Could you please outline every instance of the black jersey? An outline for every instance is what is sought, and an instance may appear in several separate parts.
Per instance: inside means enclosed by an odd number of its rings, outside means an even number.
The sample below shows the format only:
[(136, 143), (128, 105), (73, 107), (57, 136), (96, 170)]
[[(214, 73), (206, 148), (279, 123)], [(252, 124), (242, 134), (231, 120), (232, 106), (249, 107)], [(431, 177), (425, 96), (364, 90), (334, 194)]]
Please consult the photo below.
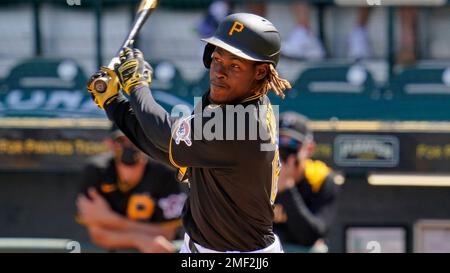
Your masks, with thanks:
[(184, 190), (180, 184), (175, 178), (175, 172), (167, 167), (157, 163), (149, 161), (146, 165), (141, 181), (132, 187), (120, 180), (118, 177), (113, 156), (109, 154), (103, 154), (95, 157), (91, 159), (90, 163), (86, 165), (83, 175), (83, 193), (90, 187), (94, 187), (103, 196), (114, 211), (133, 220), (145, 222), (160, 223), (178, 219), (181, 219), (182, 208), (187, 196)]
[[(169, 163), (178, 168), (187, 175), (190, 185), (190, 196), (184, 207), (183, 224), (191, 239), (202, 246), (219, 251), (251, 251), (264, 248), (274, 242), (273, 224), (273, 205), (276, 193), (276, 187), (280, 164), (278, 157), (276, 124), (271, 105), (267, 96), (253, 96), (233, 106), (244, 107), (248, 112), (243, 116), (231, 115), (227, 106), (210, 104), (207, 93), (202, 97), (201, 104), (197, 105), (192, 116), (177, 118), (170, 117), (167, 112), (155, 102), (148, 88), (142, 87), (133, 92), (129, 102), (119, 99), (109, 104), (106, 109), (109, 116), (134, 143), (150, 156), (163, 162)], [(203, 134), (214, 118), (222, 122), (223, 128), (214, 127), (215, 139)], [(254, 131), (254, 121), (259, 125), (256, 138), (250, 136)], [(242, 129), (237, 128), (243, 124), (244, 138), (238, 136)], [(236, 122), (231, 127), (223, 125), (230, 120)], [(206, 112), (214, 112), (209, 117)], [(198, 120), (195, 115), (202, 115)]]

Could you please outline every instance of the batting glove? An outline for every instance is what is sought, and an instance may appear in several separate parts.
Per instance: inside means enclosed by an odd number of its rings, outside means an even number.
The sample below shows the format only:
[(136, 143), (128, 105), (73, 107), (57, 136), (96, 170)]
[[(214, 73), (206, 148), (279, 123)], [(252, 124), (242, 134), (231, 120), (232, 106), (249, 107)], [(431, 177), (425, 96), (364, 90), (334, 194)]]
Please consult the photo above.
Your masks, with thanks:
[[(118, 79), (114, 71), (106, 67), (101, 67), (97, 72), (93, 74), (87, 84), (87, 88), (91, 95), (93, 100), (98, 107), (102, 109), (112, 101), (117, 98), (120, 87)], [(106, 77), (105, 78), (109, 77), (109, 81), (108, 81), (106, 90), (103, 92), (99, 92), (95, 90), (95, 80), (102, 77)]]
[(120, 63), (115, 66), (115, 70), (118, 77), (119, 82), (123, 90), (129, 95), (133, 88), (137, 86), (150, 86), (152, 81), (153, 69), (144, 59), (143, 53), (137, 49), (133, 49), (126, 47), (121, 50), (119, 57)]

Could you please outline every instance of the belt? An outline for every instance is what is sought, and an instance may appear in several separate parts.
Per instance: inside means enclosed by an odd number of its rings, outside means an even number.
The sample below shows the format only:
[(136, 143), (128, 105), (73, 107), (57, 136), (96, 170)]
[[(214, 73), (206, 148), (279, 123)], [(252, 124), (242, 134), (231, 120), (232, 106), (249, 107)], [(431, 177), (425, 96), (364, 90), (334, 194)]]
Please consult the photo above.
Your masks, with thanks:
[(188, 245), (191, 253), (199, 253), (199, 252), (197, 248), (191, 238), (189, 238), (188, 241)]

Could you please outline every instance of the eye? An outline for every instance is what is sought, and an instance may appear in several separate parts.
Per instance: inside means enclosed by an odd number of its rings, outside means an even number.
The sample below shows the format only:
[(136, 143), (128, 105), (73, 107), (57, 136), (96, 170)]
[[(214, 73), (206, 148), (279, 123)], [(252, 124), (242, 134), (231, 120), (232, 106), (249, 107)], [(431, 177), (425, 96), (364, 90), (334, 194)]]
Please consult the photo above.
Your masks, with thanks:
[(216, 54), (212, 54), (211, 58), (212, 56), (212, 59), (216, 62), (221, 62), (221, 60)]
[(237, 64), (231, 64), (231, 67), (235, 69), (239, 69), (241, 67)]

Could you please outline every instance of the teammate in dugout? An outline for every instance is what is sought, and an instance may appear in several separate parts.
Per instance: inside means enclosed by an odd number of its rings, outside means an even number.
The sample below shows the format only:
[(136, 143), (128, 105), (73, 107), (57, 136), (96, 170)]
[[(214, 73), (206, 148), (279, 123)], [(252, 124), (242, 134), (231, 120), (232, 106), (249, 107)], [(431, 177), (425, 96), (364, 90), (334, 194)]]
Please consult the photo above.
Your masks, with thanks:
[[(273, 207), (277, 189), (277, 182), (280, 166), (277, 143), (278, 139), (275, 118), (267, 93), (271, 90), (280, 96), (284, 96), (283, 91), (291, 86), (289, 82), (281, 78), (275, 69), (280, 56), (280, 36), (278, 30), (266, 19), (249, 13), (238, 13), (225, 17), (213, 37), (204, 40), (206, 44), (203, 60), (204, 64), (210, 71), (210, 87), (196, 106), (191, 116), (180, 118), (171, 116), (155, 101), (149, 88), (152, 74), (150, 66), (144, 60), (142, 53), (136, 49), (124, 48), (120, 55), (120, 64), (116, 65), (115, 71), (104, 68), (92, 76), (87, 86), (95, 101), (130, 139), (138, 147), (152, 158), (178, 168), (180, 180), (188, 179), (190, 187), (190, 194), (183, 211), (183, 225), (186, 232), (181, 252), (260, 252), (265, 253), (282, 252), (281, 244), (273, 231)], [(223, 131), (216, 129), (219, 137), (206, 140), (201, 129), (214, 119), (219, 121)], [(108, 74), (111, 78), (106, 92), (100, 94), (94, 90), (93, 80)], [(251, 111), (240, 118), (229, 111), (229, 106), (240, 106)], [(255, 139), (251, 138), (252, 128), (248, 125), (256, 123), (261, 126)], [(119, 85), (129, 96), (129, 101), (118, 95)], [(237, 135), (245, 130), (245, 139), (238, 139)], [(237, 124), (245, 124), (240, 132)], [(234, 125), (230, 128), (226, 126), (227, 122)], [(229, 134), (233, 136), (230, 141)]]
[(82, 178), (82, 188), (77, 201), (78, 214), (76, 220), (85, 225), (94, 244), (107, 249), (135, 249), (141, 252), (163, 253), (175, 251), (175, 247), (170, 241), (176, 237), (181, 229), (181, 211), (187, 196), (185, 187), (175, 179), (175, 171), (155, 162), (148, 160), (147, 156), (137, 149), (122, 132), (113, 126), (110, 138), (106, 139), (107, 144), (112, 152), (93, 157), (85, 167)]
[(320, 252), (326, 251), (326, 246), (323, 240), (330, 228), (336, 212), (339, 190), (338, 184), (343, 183), (343, 177), (335, 173), (321, 161), (309, 159), (315, 150), (315, 144), (312, 131), (309, 124), (309, 120), (304, 116), (294, 112), (285, 112), (280, 115), (280, 135), (279, 146), (282, 163), (278, 186), (278, 194), (275, 207), (274, 230), (279, 236), (286, 251), (293, 252), (303, 251)]

